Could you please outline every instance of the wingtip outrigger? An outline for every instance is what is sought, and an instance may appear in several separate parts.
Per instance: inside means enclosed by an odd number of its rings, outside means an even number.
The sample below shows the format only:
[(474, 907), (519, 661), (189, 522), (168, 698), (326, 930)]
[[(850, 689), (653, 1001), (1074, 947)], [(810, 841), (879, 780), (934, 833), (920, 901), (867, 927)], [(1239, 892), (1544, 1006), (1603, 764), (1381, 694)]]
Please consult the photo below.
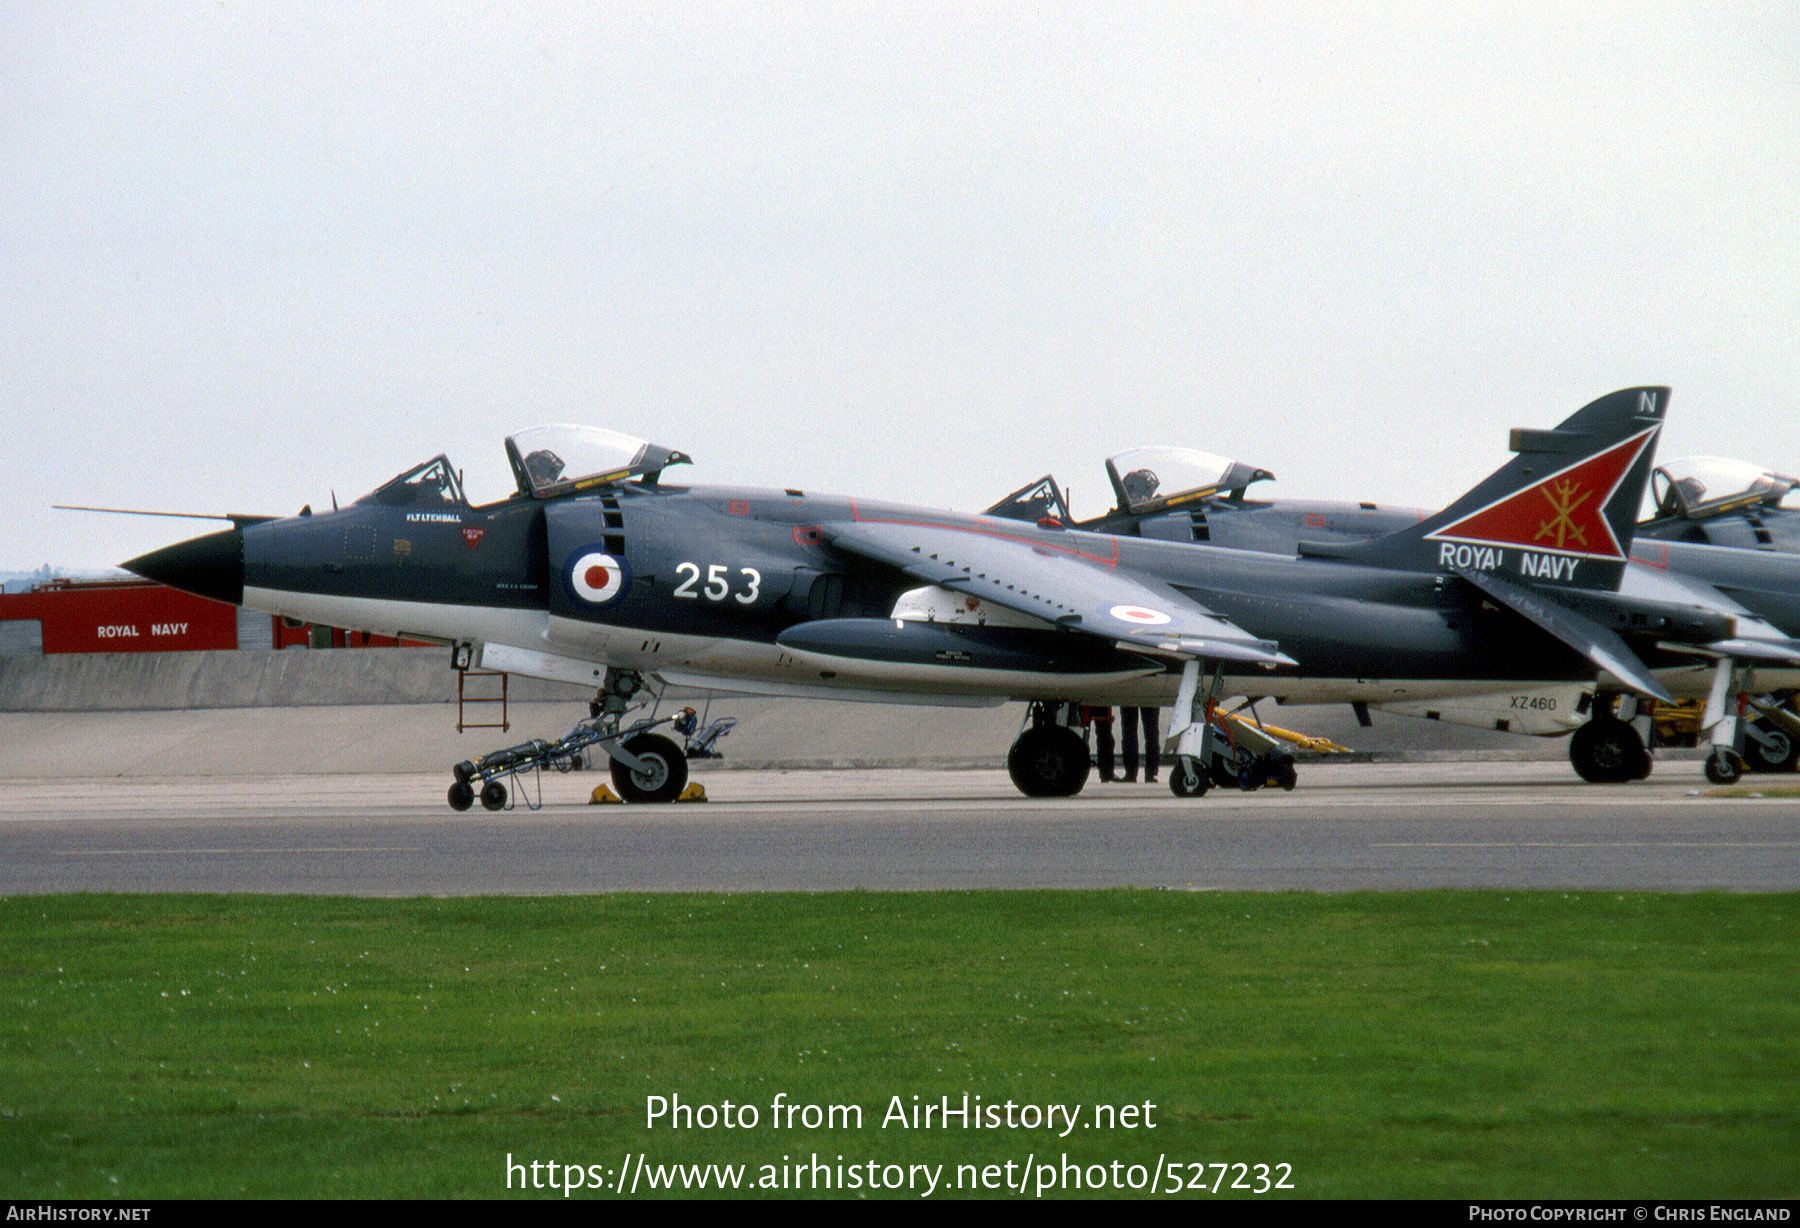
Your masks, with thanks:
[(1249, 744), (1250, 731), (1218, 709), (1224, 683), (1223, 662), (1215, 659), (1202, 686), (1203, 661), (1191, 656), (1184, 663), (1175, 706), (1177, 725), (1169, 732), (1176, 741), (1175, 761), (1169, 773), (1169, 788), (1177, 798), (1202, 797), (1214, 784), (1252, 791), (1269, 784), (1291, 792), (1298, 781), (1293, 754), (1279, 747), (1275, 740), (1262, 735), (1261, 749)]

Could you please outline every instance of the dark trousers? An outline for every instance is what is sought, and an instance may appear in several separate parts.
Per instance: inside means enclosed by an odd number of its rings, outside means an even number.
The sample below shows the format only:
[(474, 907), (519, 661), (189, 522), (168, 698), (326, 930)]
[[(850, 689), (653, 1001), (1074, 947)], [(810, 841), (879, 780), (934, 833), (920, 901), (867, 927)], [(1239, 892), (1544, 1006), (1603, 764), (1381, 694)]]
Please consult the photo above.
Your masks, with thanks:
[(1095, 719), (1092, 724), (1095, 735), (1097, 764), (1099, 771), (1099, 778), (1103, 781), (1111, 781), (1115, 775), (1115, 741), (1112, 721), (1108, 719)]
[(1143, 732), (1145, 780), (1156, 779), (1160, 764), (1160, 740), (1159, 726), (1160, 708), (1146, 707), (1141, 709), (1127, 708), (1121, 709), (1124, 777), (1128, 781), (1137, 779), (1139, 760), (1139, 741), (1138, 734), (1140, 718)]

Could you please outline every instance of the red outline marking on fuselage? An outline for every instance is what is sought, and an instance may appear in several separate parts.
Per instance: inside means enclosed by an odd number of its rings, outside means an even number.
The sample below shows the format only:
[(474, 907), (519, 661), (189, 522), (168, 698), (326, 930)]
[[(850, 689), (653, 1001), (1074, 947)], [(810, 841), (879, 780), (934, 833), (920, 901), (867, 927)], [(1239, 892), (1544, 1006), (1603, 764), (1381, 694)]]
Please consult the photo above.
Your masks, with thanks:
[(1055, 552), (1090, 560), (1111, 568), (1119, 566), (1118, 537), (1111, 535), (1105, 538), (1111, 544), (1112, 553), (1110, 558), (1036, 538), (1022, 538), (1011, 533), (997, 531), (978, 521), (972, 526), (913, 520), (861, 516), (853, 498), (849, 500), (853, 523), (890, 524), (912, 527), (935, 528), (1010, 541), (1036, 549)]

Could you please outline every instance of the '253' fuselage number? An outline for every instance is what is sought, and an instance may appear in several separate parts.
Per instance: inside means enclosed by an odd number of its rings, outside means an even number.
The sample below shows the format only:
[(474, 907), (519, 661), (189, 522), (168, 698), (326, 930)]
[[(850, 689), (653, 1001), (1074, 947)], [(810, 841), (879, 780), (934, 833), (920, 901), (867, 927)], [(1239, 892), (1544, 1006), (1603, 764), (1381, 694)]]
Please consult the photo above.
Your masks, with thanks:
[(757, 600), (762, 580), (760, 573), (755, 568), (741, 567), (736, 569), (738, 585), (734, 593), (730, 566), (726, 564), (710, 564), (705, 570), (703, 583), (701, 565), (690, 561), (682, 561), (676, 567), (677, 576), (685, 577), (672, 593), (675, 598), (699, 599), (703, 597), (711, 602), (722, 602), (729, 598), (748, 606)]

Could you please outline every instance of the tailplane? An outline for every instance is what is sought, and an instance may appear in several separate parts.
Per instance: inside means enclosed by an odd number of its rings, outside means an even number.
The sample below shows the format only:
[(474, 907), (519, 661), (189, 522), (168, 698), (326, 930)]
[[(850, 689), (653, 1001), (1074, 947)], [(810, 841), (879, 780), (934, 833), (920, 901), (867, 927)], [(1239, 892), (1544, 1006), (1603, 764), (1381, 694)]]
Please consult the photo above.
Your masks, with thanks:
[(1417, 525), (1355, 546), (1301, 551), (1402, 570), (1488, 574), (1503, 581), (1521, 581), (1537, 586), (1616, 590), (1624, 570), (1669, 395), (1667, 387), (1639, 387), (1618, 391), (1590, 403), (1552, 430), (1514, 429), (1510, 445), (1519, 455), (1451, 505)]

